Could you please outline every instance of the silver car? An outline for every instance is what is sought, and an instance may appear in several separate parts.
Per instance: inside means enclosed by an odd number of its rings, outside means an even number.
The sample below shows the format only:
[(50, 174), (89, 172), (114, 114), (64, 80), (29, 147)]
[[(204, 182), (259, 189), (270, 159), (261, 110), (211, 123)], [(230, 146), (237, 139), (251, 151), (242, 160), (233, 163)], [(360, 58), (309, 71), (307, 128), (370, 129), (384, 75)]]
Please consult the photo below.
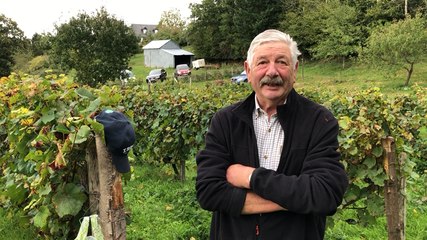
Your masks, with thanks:
[(162, 81), (166, 80), (167, 74), (166, 70), (164, 69), (155, 69), (151, 70), (146, 78), (146, 82), (149, 83), (154, 83), (158, 81)]
[(249, 81), (248, 80), (247, 75), (245, 71), (244, 71), (239, 74), (240, 75), (236, 75), (232, 77), (231, 78), (231, 82), (234, 83), (239, 84), (245, 82)]

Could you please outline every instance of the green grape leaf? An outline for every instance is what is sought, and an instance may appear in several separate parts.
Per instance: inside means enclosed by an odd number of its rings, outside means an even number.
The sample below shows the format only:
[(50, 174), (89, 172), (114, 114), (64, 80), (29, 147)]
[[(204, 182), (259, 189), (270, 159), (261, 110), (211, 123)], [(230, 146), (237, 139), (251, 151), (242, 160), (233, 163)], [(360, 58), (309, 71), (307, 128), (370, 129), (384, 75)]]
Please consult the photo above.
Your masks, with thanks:
[(36, 215), (35, 215), (33, 219), (34, 221), (34, 225), (37, 227), (41, 228), (45, 228), (47, 225), (47, 220), (50, 215), (51, 215), (48, 208), (45, 206), (41, 206), (38, 211)]
[(90, 127), (86, 126), (88, 125), (84, 125), (80, 127), (77, 133), (75, 143), (81, 143), (86, 141), (88, 136), (90, 135), (91, 131)]
[(55, 119), (55, 109), (51, 109), (47, 110), (43, 110), (42, 113), (41, 121), (45, 124), (50, 122)]
[(383, 148), (379, 147), (375, 147), (372, 152), (372, 154), (376, 157), (381, 157), (383, 153)]
[(368, 168), (372, 168), (376, 165), (376, 161), (375, 159), (371, 157), (367, 157), (363, 162), (363, 164), (365, 164)]
[(66, 134), (70, 133), (70, 131), (66, 126), (62, 124), (58, 124), (55, 128), (55, 131), (60, 132)]
[(68, 183), (60, 188), (59, 188), (57, 192), (53, 197), (52, 201), (55, 207), (57, 214), (61, 217), (69, 215), (75, 216), (81, 209), (87, 197), (84, 193), (82, 188), (72, 183)]
[(80, 97), (85, 98), (89, 98), (87, 99), (92, 100), (96, 99), (96, 96), (95, 96), (89, 91), (85, 88), (78, 88), (80, 89), (76, 89), (75, 91)]
[(47, 195), (52, 191), (51, 186), (49, 183), (47, 184), (39, 190), (39, 194), (42, 195), (40, 196)]
[(423, 126), (418, 129), (419, 134), (419, 138), (422, 139), (424, 139), (424, 141), (427, 141), (427, 127), (425, 126)]

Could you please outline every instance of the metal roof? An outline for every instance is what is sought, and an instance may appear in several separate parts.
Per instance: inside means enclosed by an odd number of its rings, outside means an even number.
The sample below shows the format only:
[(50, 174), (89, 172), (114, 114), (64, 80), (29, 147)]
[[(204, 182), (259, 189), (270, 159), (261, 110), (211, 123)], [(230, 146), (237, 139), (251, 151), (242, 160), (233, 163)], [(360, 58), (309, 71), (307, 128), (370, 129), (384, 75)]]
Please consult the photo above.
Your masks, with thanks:
[(155, 40), (148, 43), (148, 44), (143, 47), (143, 49), (159, 49), (171, 40)]
[(163, 49), (161, 50), (171, 54), (172, 55), (177, 56), (186, 55), (193, 56), (194, 54), (185, 50), (181, 49)]

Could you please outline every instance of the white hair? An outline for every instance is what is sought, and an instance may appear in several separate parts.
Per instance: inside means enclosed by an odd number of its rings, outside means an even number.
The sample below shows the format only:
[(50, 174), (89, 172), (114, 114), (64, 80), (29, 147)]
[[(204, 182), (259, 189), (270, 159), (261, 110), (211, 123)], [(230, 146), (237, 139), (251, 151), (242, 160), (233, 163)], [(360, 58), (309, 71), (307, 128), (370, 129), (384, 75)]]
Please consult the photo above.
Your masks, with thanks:
[(290, 35), (275, 29), (269, 29), (259, 34), (253, 39), (247, 52), (247, 61), (250, 68), (252, 63), (254, 53), (256, 49), (256, 48), (265, 43), (272, 42), (283, 42), (288, 45), (291, 52), (292, 63), (293, 67), (297, 63), (298, 57), (301, 53), (298, 49), (297, 44), (290, 36)]

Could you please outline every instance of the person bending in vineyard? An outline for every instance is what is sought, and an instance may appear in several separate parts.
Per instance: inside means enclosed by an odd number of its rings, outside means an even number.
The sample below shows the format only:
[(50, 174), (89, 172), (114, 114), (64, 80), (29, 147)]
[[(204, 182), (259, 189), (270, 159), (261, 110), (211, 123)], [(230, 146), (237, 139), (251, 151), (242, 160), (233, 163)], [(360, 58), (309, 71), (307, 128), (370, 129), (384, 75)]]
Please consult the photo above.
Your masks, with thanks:
[(261, 239), (265, 240), (280, 239), (307, 239), (311, 240), (324, 239), (326, 216), (334, 214), (341, 203), (348, 184), (348, 178), (343, 166), (339, 161), (338, 143), (337, 139), (339, 128), (336, 118), (324, 107), (298, 94), (293, 87), (296, 79), (299, 51), (296, 43), (288, 34), (270, 28), (254, 38), (249, 48), (244, 66), (253, 91), (245, 100), (219, 110), (213, 117), (205, 139), (205, 147), (196, 154), (197, 170), (196, 187), (197, 199), (201, 207), (212, 212), (210, 239)]

